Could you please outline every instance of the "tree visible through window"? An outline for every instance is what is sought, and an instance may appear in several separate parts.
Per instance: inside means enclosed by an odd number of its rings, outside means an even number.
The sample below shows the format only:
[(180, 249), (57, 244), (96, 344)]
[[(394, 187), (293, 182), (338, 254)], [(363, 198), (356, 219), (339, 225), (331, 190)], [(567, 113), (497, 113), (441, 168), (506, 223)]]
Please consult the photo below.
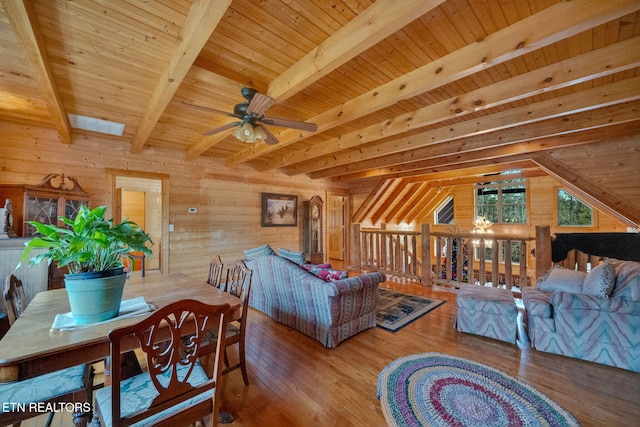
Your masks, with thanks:
[(526, 223), (526, 187), (525, 179), (517, 179), (485, 182), (476, 184), (476, 217), (483, 216), (493, 223)]
[(573, 196), (563, 189), (558, 190), (558, 225), (563, 226), (593, 226), (593, 212), (592, 208), (585, 204), (577, 198)]

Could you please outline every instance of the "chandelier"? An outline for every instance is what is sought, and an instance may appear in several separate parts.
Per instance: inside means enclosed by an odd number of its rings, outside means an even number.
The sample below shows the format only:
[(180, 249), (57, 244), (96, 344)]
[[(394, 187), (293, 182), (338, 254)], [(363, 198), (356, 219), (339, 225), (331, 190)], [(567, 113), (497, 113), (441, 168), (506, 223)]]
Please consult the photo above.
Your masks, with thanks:
[(255, 143), (260, 142), (266, 139), (266, 135), (264, 131), (260, 126), (255, 124), (248, 120), (238, 127), (232, 134), (235, 137), (241, 141), (247, 143)]
[[(474, 228), (471, 232), (475, 234), (485, 235), (489, 234), (493, 234), (491, 227), (493, 223), (483, 216), (478, 216), (473, 222)], [(493, 239), (489, 238), (483, 238), (485, 247), (492, 247)], [(474, 246), (478, 246), (482, 243), (480, 238), (475, 238), (477, 239), (472, 239), (472, 243)]]

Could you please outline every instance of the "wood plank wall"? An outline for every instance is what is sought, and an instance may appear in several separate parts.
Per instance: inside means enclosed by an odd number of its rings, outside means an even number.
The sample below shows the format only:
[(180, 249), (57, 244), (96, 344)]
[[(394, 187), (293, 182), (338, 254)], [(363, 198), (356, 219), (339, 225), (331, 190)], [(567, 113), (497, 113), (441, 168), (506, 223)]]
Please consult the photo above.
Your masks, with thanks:
[[(0, 148), (0, 183), (39, 183), (46, 174), (54, 172), (76, 177), (86, 191), (92, 195), (91, 204), (111, 206), (112, 200), (105, 174), (105, 168), (139, 171), (169, 175), (169, 223), (174, 224), (175, 230), (169, 234), (169, 272), (184, 272), (202, 279), (206, 278), (209, 258), (214, 254), (220, 254), (223, 260), (228, 263), (243, 256), (243, 250), (268, 243), (275, 249), (279, 247), (302, 251), (302, 225), (299, 208), (298, 227), (274, 227), (264, 228), (260, 226), (261, 192), (296, 194), (300, 203), (317, 194), (325, 200), (328, 192), (344, 192), (347, 186), (326, 180), (312, 180), (303, 176), (289, 177), (279, 172), (260, 173), (247, 166), (226, 167), (222, 160), (203, 157), (188, 162), (174, 152), (155, 148), (148, 148), (138, 155), (130, 154), (130, 143), (93, 135), (76, 137), (72, 145), (61, 144), (54, 129), (39, 128), (4, 122), (0, 122), (0, 132), (3, 136)], [(188, 213), (190, 207), (197, 207), (197, 214)]]

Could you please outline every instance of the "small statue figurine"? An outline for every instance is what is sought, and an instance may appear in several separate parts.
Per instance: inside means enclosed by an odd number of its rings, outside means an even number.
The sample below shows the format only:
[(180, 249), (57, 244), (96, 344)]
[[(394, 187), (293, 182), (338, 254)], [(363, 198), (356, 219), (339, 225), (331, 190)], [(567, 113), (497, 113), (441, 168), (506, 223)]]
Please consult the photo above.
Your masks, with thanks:
[(11, 237), (16, 237), (16, 235), (13, 231), (13, 225), (12, 204), (10, 199), (6, 199), (4, 208), (0, 208), (0, 239), (5, 239)]

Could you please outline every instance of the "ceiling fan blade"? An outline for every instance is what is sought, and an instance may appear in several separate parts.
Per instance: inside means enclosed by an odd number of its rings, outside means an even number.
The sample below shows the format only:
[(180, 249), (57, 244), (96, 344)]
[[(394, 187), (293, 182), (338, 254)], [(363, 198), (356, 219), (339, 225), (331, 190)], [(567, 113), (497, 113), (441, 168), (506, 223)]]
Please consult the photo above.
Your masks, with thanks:
[(305, 131), (313, 132), (317, 131), (317, 125), (314, 123), (310, 123), (288, 119), (278, 118), (266, 118), (261, 120), (263, 123), (272, 125), (276, 126), (290, 128)]
[(231, 117), (236, 117), (234, 114), (224, 111), (211, 108), (198, 105), (194, 104), (185, 103), (180, 101), (176, 102), (175, 103), (185, 106), (201, 110), (203, 111), (212, 112), (225, 115)]
[(247, 114), (254, 114), (259, 117), (263, 116), (269, 108), (275, 104), (275, 100), (267, 95), (256, 92), (253, 96), (247, 109)]
[(278, 143), (279, 142), (277, 138), (273, 134), (266, 126), (260, 123), (258, 123), (258, 125), (264, 132), (266, 136), (264, 142), (269, 145), (274, 145)]
[(239, 122), (232, 122), (227, 124), (226, 124), (213, 129), (207, 131), (202, 134), (203, 135), (207, 135), (205, 136), (216, 134), (231, 128), (239, 125), (243, 123)]

